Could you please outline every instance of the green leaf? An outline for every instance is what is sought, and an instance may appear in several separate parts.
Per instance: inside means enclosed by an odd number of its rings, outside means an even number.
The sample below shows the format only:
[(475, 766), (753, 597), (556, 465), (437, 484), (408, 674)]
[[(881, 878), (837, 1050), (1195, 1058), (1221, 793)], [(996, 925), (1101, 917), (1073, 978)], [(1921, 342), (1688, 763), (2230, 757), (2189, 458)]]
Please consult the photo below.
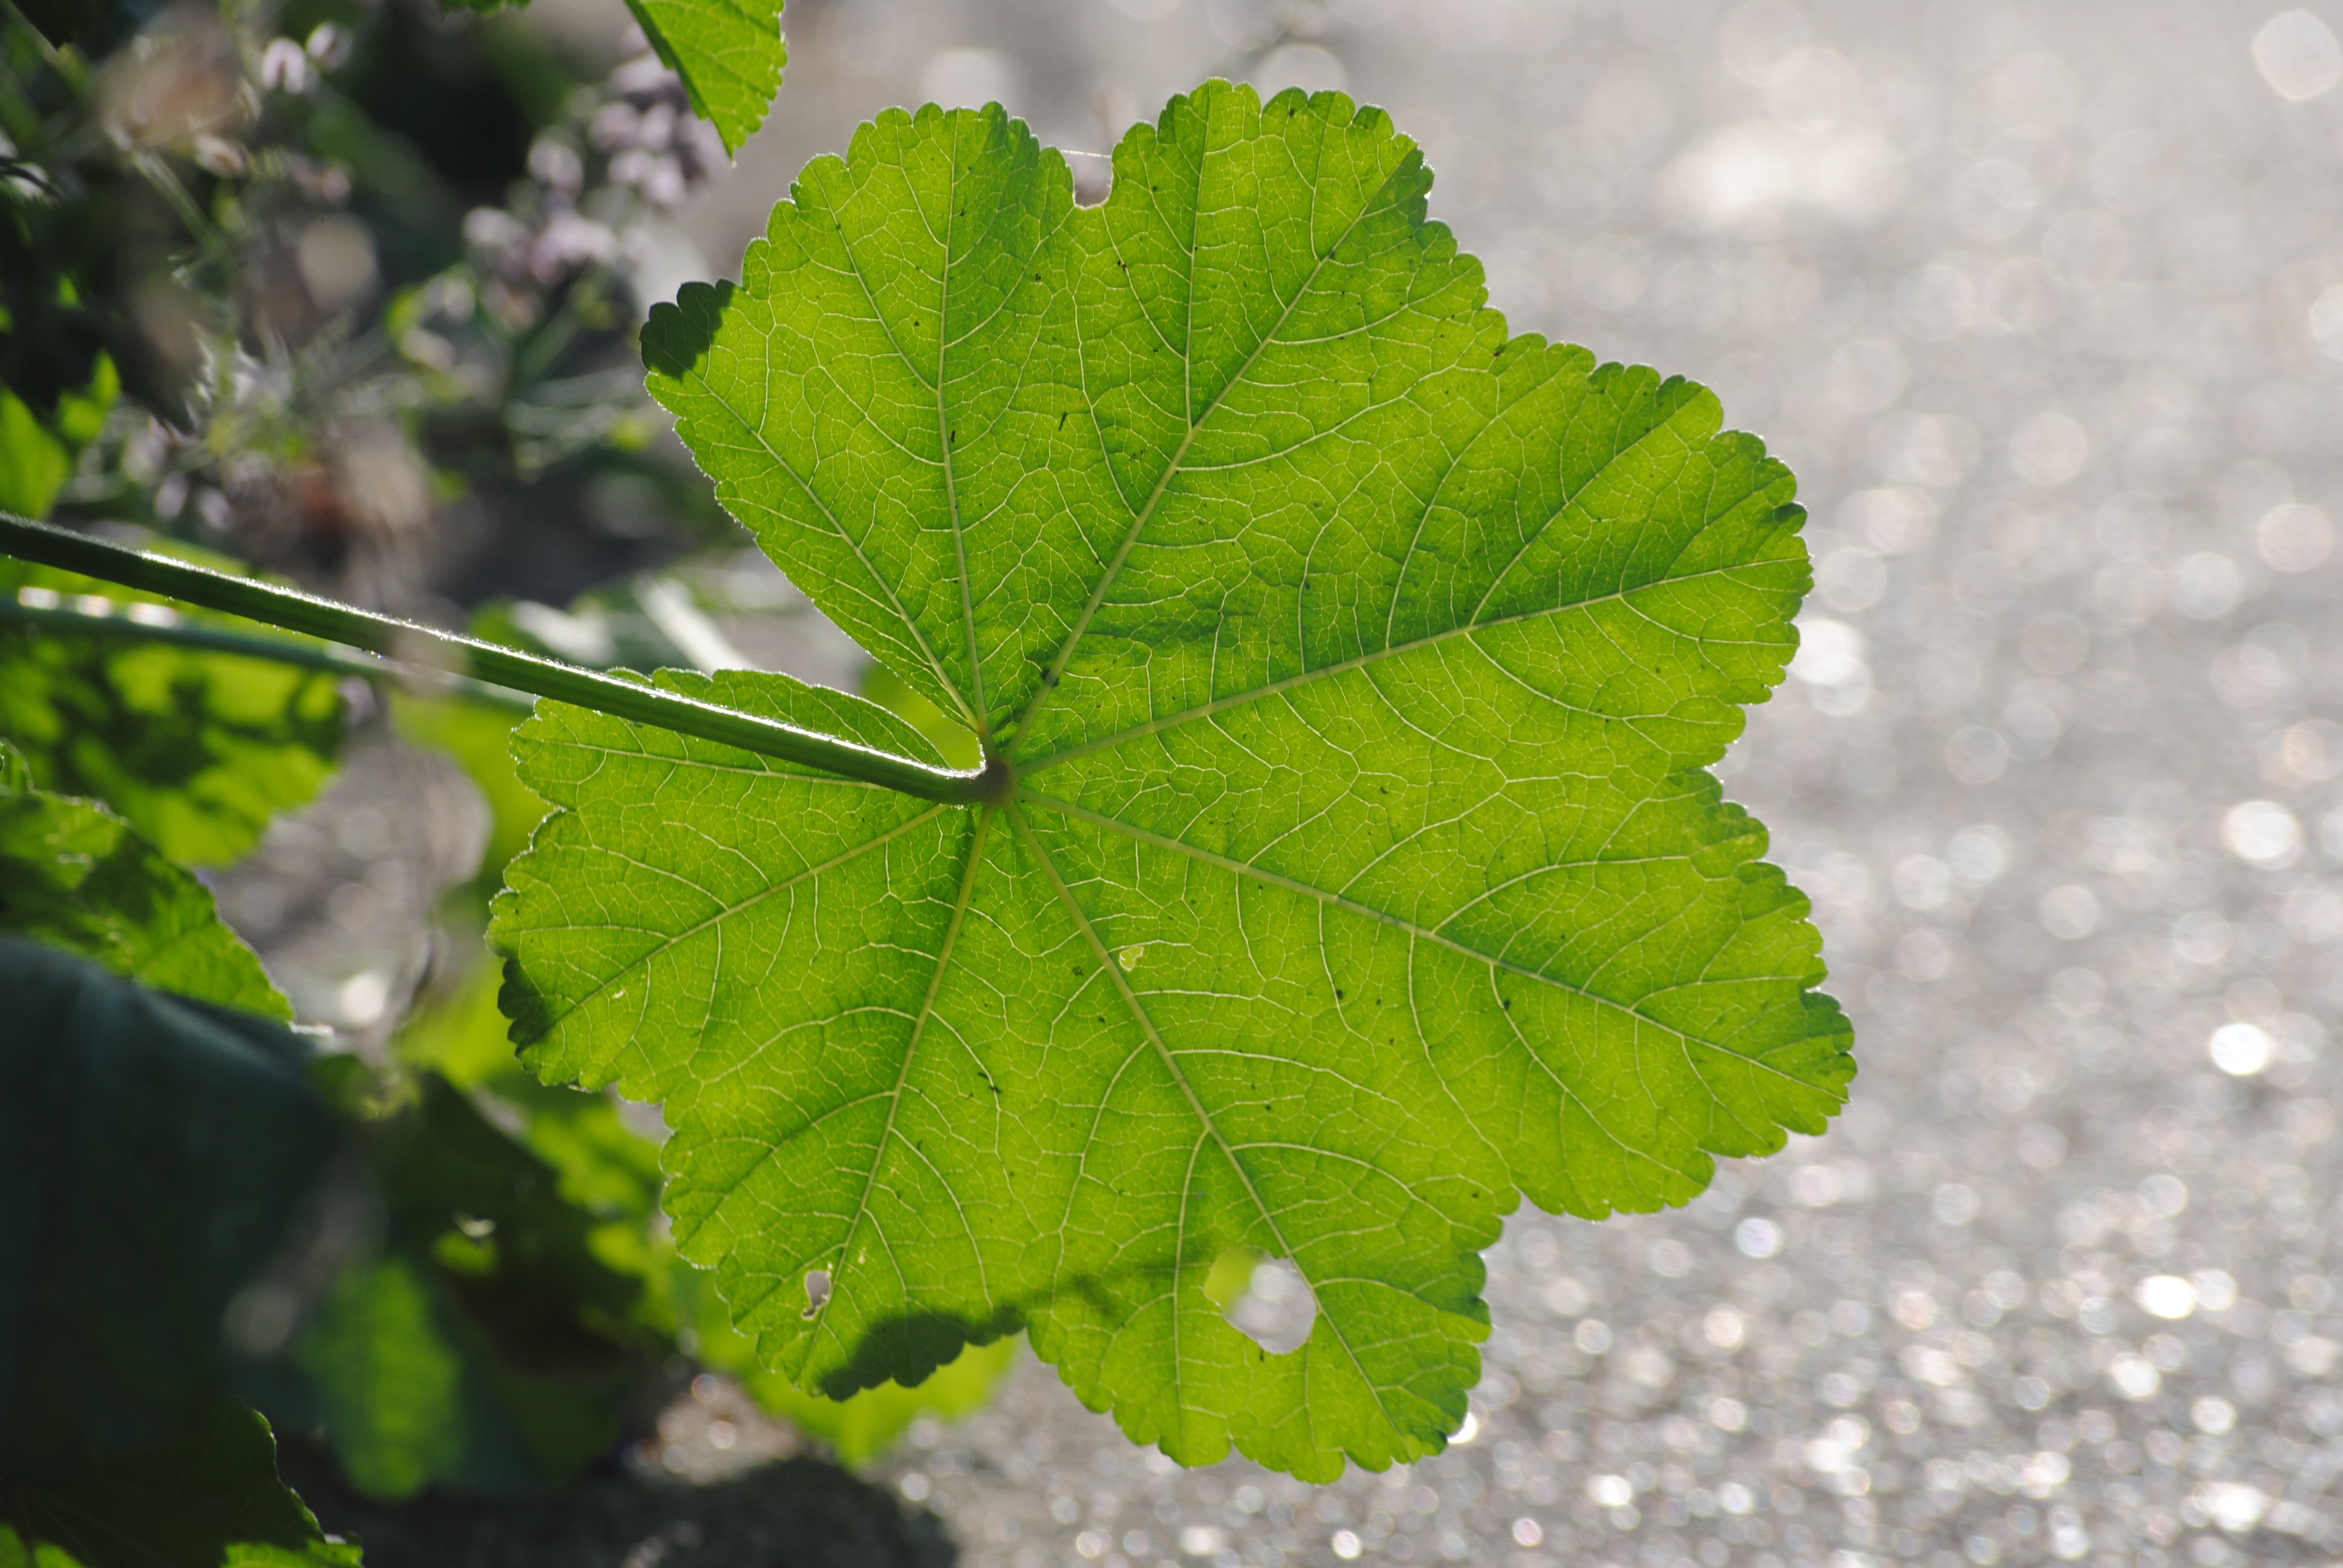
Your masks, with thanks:
[(22, 759), (0, 741), (0, 930), (93, 959), (110, 971), (161, 990), (286, 1021), (293, 1017), (290, 1004), (269, 980), (253, 951), (218, 919), (212, 892), (100, 804), (32, 789)]
[(488, 1331), (463, 1309), (430, 1264), (405, 1252), (396, 1252), (340, 1275), (294, 1352), (301, 1382), (264, 1384), (263, 1402), (322, 1428), (351, 1485), (367, 1495), (396, 1501), (434, 1485), (463, 1493), (508, 1493), (556, 1486), (611, 1447), (636, 1382), (610, 1376), (533, 1372), (508, 1365)]
[(641, 1332), (634, 1318), (644, 1281), (603, 1261), (594, 1246), (598, 1218), (566, 1199), (557, 1172), (498, 1129), (444, 1078), (426, 1074), (416, 1103), (374, 1130), (374, 1155), (387, 1214), (382, 1253), (341, 1273), (284, 1362), (254, 1370), (246, 1386), (279, 1419), (320, 1426), (354, 1487), (370, 1495), (397, 1500), (435, 1483), (457, 1492), (503, 1493), (556, 1485), (616, 1442), (621, 1413), (641, 1389), (662, 1340)]
[(643, 1294), (628, 1313), (630, 1322), (671, 1336), (677, 1317), (669, 1290), (671, 1253), (656, 1214), (661, 1179), (656, 1143), (627, 1124), (613, 1096), (543, 1084), (519, 1065), (497, 1002), (497, 970), (484, 964), (448, 992), (418, 1011), (393, 1040), (393, 1050), (410, 1069), (436, 1073), (489, 1106), (488, 1114), (501, 1125), (518, 1124), (511, 1136), (558, 1175), (561, 1201), (592, 1219), (586, 1244), (598, 1262), (642, 1283)]
[(73, 453), (58, 435), (43, 425), (26, 404), (5, 387), (0, 387), (0, 508), (37, 519), (47, 518), (57, 494), (73, 471)]
[[(645, 329), (652, 386), (732, 511), (831, 619), (981, 740), (1010, 782), (988, 806), (943, 808), (549, 703), (516, 740), (522, 779), (555, 807), (498, 904), (514, 1033), (537, 1071), (664, 1101), (674, 1231), (780, 1373), (830, 1397), (931, 1369), (1020, 1325), (1085, 1401), (1185, 1463), (1242, 1452), (1312, 1479), (1435, 1452), (1463, 1416), (1488, 1323), (1480, 1253), (1519, 1199), (1589, 1218), (1689, 1201), (1725, 1155), (1760, 1155), (1826, 1124), (1854, 1069), (1803, 898), (1761, 859), (1765, 836), (1705, 772), (1783, 674), (1809, 575), (1792, 478), (1698, 387), (1505, 331), (1475, 264), (1424, 211), (1431, 175), (1379, 110), (1212, 83), (1122, 140), (1108, 201), (1077, 209), (1064, 161), (999, 111), (889, 113), (805, 173), (731, 286), (689, 288)], [(677, 689), (924, 760), (933, 749), (890, 715), (774, 676), (667, 677)], [(1307, 1343), (1272, 1355), (1229, 1322), (1206, 1286), (1229, 1251), (1292, 1261), (1315, 1298)]]
[(628, 5), (662, 61), (679, 74), (695, 111), (716, 126), (728, 152), (735, 155), (762, 123), (779, 85), (788, 54), (780, 31), (781, 0), (628, 0)]
[[(37, 784), (55, 793), (100, 798), (173, 859), (193, 866), (233, 861), (252, 849), (273, 815), (307, 803), (331, 774), (344, 732), (343, 705), (335, 676), (274, 660), (150, 642), (63, 635), (0, 621), (0, 734), (24, 752)], [(103, 597), (118, 608), (160, 603), (152, 597), (62, 571), (0, 558), (0, 599), (47, 605), (89, 594)], [(250, 623), (206, 612), (172, 611), (196, 623), (244, 629)], [(206, 565), (233, 566), (216, 558), (196, 555)]]
[(132, 1455), (0, 1478), (0, 1568), (36, 1561), (44, 1568), (64, 1562), (96, 1568), (356, 1568), (361, 1557), (357, 1546), (327, 1540), (307, 1507), (277, 1477), (275, 1442), (266, 1420), (231, 1399), (212, 1400), (172, 1441)]
[[(12, 390), (0, 386), (0, 508), (36, 519), (46, 518), (66, 480), (72, 477), (78, 451), (99, 435), (120, 393), (120, 380), (111, 358), (102, 353), (96, 357), (89, 383), (59, 397), (52, 417), (46, 421)], [(61, 45), (102, 18), (102, 9), (84, 9), (68, 2), (26, 14), (54, 42)]]
[[(518, 1119), (518, 1139), (558, 1172), (564, 1202), (596, 1218), (586, 1241), (597, 1261), (642, 1282), (644, 1293), (628, 1313), (634, 1322), (671, 1338), (679, 1318), (692, 1325), (694, 1353), (702, 1363), (736, 1374), (761, 1404), (830, 1444), (843, 1462), (857, 1466), (882, 1454), (922, 1413), (954, 1420), (981, 1406), (1014, 1360), (1014, 1339), (972, 1349), (913, 1388), (888, 1382), (838, 1402), (805, 1392), (757, 1363), (753, 1342), (733, 1331), (706, 1272), (677, 1260), (654, 1218), (661, 1181), (656, 1143), (626, 1125), (610, 1096), (540, 1084), (515, 1060), (497, 1006), (493, 971), (484, 969), (411, 1020), (393, 1042), (397, 1056), (416, 1068), (440, 1073), (455, 1087), (488, 1096), (499, 1112)], [(417, 1379), (401, 1380), (396, 1397), (411, 1403)]]
[(304, 1043), (279, 1022), (183, 1000), (121, 980), (86, 960), (27, 942), (0, 937), (0, 993), (10, 998), (9, 1027), (0, 1030), (0, 1473), (132, 1454), (166, 1441), (223, 1386), (223, 1321), (231, 1300), (262, 1268), (339, 1140), (336, 1123), (303, 1076)]
[[(514, 1352), (516, 1361), (604, 1368), (613, 1360), (606, 1331), (624, 1322), (641, 1291), (640, 1282), (603, 1264), (590, 1244), (595, 1217), (564, 1197), (558, 1171), (488, 1120), (466, 1096), (436, 1074), (426, 1074), (417, 1107), (387, 1126), (383, 1153), (390, 1230), (397, 1244), (445, 1264), (441, 1271), (463, 1282), (462, 1294), (486, 1322), (538, 1322), (535, 1341)], [(580, 1342), (566, 1347), (559, 1342), (566, 1333)]]

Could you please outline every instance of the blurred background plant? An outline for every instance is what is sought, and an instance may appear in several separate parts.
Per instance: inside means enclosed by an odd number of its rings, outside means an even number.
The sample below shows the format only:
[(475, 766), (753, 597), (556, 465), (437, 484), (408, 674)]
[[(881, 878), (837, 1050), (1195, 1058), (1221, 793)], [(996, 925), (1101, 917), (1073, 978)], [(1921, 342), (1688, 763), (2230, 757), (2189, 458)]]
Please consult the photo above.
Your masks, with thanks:
[(711, 498), (648, 451), (658, 436), (631, 343), (642, 309), (702, 265), (662, 216), (726, 165), (722, 142), (638, 30), (616, 65), (565, 55), (511, 18), (330, 0), (108, 11), (75, 18), (0, 12), (8, 69), (0, 88), (0, 186), (9, 242), (0, 263), (0, 469), (9, 508), (32, 516), (137, 524), (211, 546), (375, 607), (442, 613), (493, 584), (560, 600), (589, 582), (709, 538), (723, 526)]
[[(649, 305), (710, 269), (669, 215), (722, 172), (764, 103), (708, 106), (673, 64), (709, 45), (686, 17), (639, 4), (634, 30), (599, 42), (426, 0), (0, 1), (0, 506), (608, 669), (766, 665), (870, 688), (870, 666), (726, 519), (645, 394), (634, 335)], [(355, 656), (65, 573), (0, 564), (0, 931), (80, 955), (91, 973), (11, 956), (61, 995), (106, 971), (186, 999), (297, 1014), (314, 1031), (304, 1074), (337, 1154), (269, 1175), (293, 1229), (216, 1292), (175, 1302), (214, 1382), (331, 1458), (329, 1487), (375, 1500), (547, 1488), (620, 1453), (656, 1456), (659, 1407), (715, 1369), (850, 1463), (874, 1457), (921, 1412), (952, 1416), (981, 1403), (1014, 1347), (977, 1351), (920, 1391), (882, 1388), (838, 1404), (763, 1372), (699, 1272), (675, 1258), (660, 1213), (657, 1111), (538, 1082), (512, 1058), (483, 935), (488, 900), (545, 809), (515, 778), (506, 743), (524, 707), (478, 689), (405, 687)], [(113, 1486), (158, 1452), (97, 1436), (69, 1452), (0, 1446), (0, 1562), (15, 1529), (99, 1566), (121, 1548), (56, 1530), (57, 1499)], [(0, 1261), (15, 1250), (64, 1309), (0, 1340), (0, 1365), (58, 1365), (96, 1353), (65, 1329), (121, 1310), (25, 1231), (0, 1222)], [(297, 934), (306, 917), (392, 954), (385, 965), (324, 980)], [(396, 899), (342, 884), (296, 910), (325, 842), (392, 873)], [(194, 1428), (159, 1404), (146, 1426), (250, 1458), (234, 1407), (211, 1405)], [(121, 1043), (79, 1022), (1, 1050), (83, 1058)], [(40, 1395), (0, 1382), (0, 1437), (38, 1424)], [(157, 1210), (141, 1166), (111, 1173), (103, 1198)], [(403, 795), (423, 829), (398, 843), (373, 805)], [(282, 1545), (314, 1537), (281, 1509), (248, 1528)], [(158, 1203), (188, 1231), (208, 1223), (197, 1194)], [(166, 1505), (133, 1506), (162, 1561)], [(156, 957), (193, 940), (211, 969)], [(909, 690), (870, 689), (919, 719)]]

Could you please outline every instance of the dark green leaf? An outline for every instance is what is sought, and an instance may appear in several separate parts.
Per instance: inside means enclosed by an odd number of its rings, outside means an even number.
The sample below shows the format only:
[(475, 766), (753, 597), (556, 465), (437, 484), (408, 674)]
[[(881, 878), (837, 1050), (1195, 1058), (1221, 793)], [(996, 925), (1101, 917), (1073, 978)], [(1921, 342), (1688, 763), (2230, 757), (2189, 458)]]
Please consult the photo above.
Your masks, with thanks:
[(231, 1399), (210, 1401), (170, 1442), (130, 1455), (0, 1478), (0, 1568), (32, 1567), (27, 1543), (38, 1548), (40, 1568), (52, 1568), (60, 1552), (84, 1568), (355, 1568), (361, 1559), (357, 1546), (327, 1541), (311, 1513), (277, 1475), (274, 1441), (266, 1420)]
[(372, 1495), (398, 1499), (433, 1484), (461, 1492), (509, 1492), (558, 1484), (615, 1442), (622, 1412), (639, 1389), (659, 1342), (639, 1332), (631, 1319), (644, 1282), (595, 1254), (596, 1217), (563, 1199), (558, 1173), (485, 1120), (463, 1094), (433, 1073), (423, 1077), (418, 1101), (373, 1131), (387, 1230), (380, 1256), (343, 1272), (285, 1362), (255, 1370), (250, 1384), (259, 1402), (283, 1419), (320, 1425), (354, 1486)]
[(279, 1022), (181, 1000), (116, 978), (87, 960), (33, 943), (0, 937), (0, 993), (9, 997), (9, 1025), (0, 1031), (0, 1470), (52, 1465), (71, 1455), (121, 1456), (165, 1441), (211, 1400), (223, 1377), (223, 1318), (232, 1297), (261, 1269), (338, 1141), (335, 1122), (302, 1075), (303, 1042)]

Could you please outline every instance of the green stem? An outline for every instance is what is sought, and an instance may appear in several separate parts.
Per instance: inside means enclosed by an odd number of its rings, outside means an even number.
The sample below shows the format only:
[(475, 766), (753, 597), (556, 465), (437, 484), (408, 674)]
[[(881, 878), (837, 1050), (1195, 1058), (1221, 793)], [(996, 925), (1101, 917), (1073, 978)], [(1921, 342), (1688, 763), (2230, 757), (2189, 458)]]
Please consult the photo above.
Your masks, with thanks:
[(423, 688), (422, 695), (458, 697), (472, 701), (527, 709), (528, 702), (511, 691), (434, 669), (423, 670), (323, 645), (253, 635), (212, 626), (155, 622), (105, 611), (39, 608), (0, 598), (0, 624), (15, 624), (62, 633), (164, 644), (256, 658), (371, 681), (392, 680)]
[(645, 685), (367, 611), (255, 578), (237, 577), (0, 512), (0, 553), (113, 582), (509, 689), (541, 696), (944, 803), (970, 804), (998, 799), (1009, 781), (998, 766), (968, 773), (941, 769), (809, 730)]

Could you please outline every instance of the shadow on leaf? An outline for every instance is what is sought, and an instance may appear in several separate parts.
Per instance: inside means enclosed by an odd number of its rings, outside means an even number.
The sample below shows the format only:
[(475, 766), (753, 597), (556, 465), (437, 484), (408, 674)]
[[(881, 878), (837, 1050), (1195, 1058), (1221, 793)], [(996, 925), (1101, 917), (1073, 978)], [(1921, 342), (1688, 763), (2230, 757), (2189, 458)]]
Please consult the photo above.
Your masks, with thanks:
[(659, 373), (680, 377), (709, 353), (736, 287), (729, 280), (714, 283), (689, 283), (681, 289), (675, 304), (661, 303), (652, 309), (641, 335), (641, 348), (648, 367)]

